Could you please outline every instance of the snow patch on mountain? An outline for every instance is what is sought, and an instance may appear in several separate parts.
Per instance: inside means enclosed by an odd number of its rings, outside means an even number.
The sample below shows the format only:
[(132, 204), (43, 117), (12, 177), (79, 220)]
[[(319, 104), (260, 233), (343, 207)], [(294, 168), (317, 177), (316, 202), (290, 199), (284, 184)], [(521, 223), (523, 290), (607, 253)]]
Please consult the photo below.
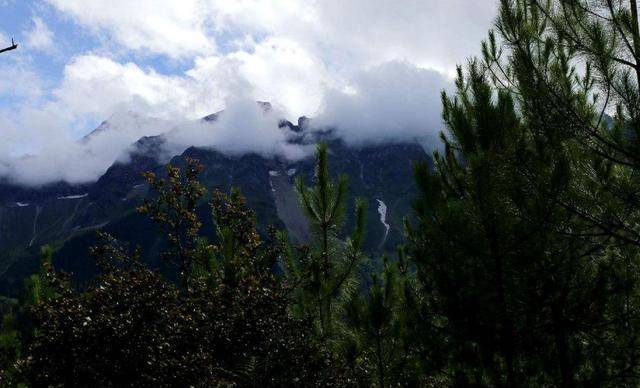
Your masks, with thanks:
[(88, 193), (84, 193), (84, 194), (76, 195), (60, 196), (56, 198), (59, 200), (63, 200), (78, 199), (83, 198), (88, 196)]
[(385, 228), (385, 232), (384, 236), (383, 241), (385, 241), (388, 235), (390, 229), (390, 225), (386, 222), (387, 212), (387, 207), (385, 203), (381, 200), (377, 199), (378, 204), (378, 209), (377, 209), (379, 214), (381, 223), (382, 223)]

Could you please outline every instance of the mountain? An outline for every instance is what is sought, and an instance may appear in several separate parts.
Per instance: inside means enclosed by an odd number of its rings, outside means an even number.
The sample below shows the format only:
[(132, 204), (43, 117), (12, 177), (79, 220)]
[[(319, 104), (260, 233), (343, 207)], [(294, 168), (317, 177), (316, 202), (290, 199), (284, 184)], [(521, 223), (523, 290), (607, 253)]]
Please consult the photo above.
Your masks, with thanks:
[[(95, 230), (104, 230), (122, 241), (142, 248), (144, 261), (169, 273), (172, 269), (157, 259), (164, 243), (157, 235), (157, 226), (134, 211), (148, 192), (148, 187), (141, 175), (145, 170), (162, 174), (165, 160), (161, 158), (165, 138), (161, 135), (141, 138), (132, 146), (130, 158), (125, 162), (116, 162), (94, 183), (75, 186), (64, 183), (57, 183), (34, 189), (25, 188), (0, 181), (0, 294), (14, 294), (20, 290), (22, 278), (37, 270), (39, 263), (39, 248), (48, 243), (55, 248), (55, 265), (71, 274), (73, 279), (81, 283), (92, 276), (96, 269), (86, 252), (96, 241)], [(345, 173), (349, 175), (350, 205), (357, 196), (368, 200), (368, 227), (366, 247), (370, 252), (392, 251), (402, 239), (402, 217), (410, 213), (411, 202), (415, 192), (412, 165), (415, 161), (431, 159), (418, 143), (392, 143), (352, 148), (333, 136), (331, 131), (311, 133), (308, 129), (308, 118), (301, 117), (296, 124), (284, 120), (279, 124), (292, 143), (311, 144), (319, 140), (328, 142), (330, 153), (330, 168), (334, 174)], [(292, 161), (277, 156), (269, 157), (253, 154), (230, 156), (215, 150), (192, 147), (171, 158), (171, 163), (182, 166), (186, 156), (197, 159), (205, 166), (200, 180), (211, 191), (214, 187), (227, 192), (232, 186), (238, 186), (247, 198), (249, 206), (256, 210), (261, 232), (271, 225), (287, 230), (292, 242), (305, 242), (310, 233), (298, 203), (293, 184), (295, 177), (300, 176), (310, 183), (313, 179), (315, 160), (312, 152), (304, 159)], [(213, 228), (208, 204), (204, 201), (197, 210), (204, 224), (203, 233), (212, 237)], [(109, 122), (105, 122), (91, 134), (109, 130)], [(217, 121), (217, 113), (201, 119), (207, 122)], [(350, 230), (353, 220), (349, 217), (344, 231)]]

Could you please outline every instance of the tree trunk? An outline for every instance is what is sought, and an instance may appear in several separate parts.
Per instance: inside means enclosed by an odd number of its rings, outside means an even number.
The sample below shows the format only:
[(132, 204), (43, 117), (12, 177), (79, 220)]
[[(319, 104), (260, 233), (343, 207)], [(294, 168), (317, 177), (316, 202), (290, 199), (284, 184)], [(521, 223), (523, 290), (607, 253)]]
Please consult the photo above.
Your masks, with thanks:
[(640, 89), (640, 35), (638, 15), (637, 0), (630, 0), (632, 20), (633, 42), (634, 47), (635, 69), (636, 70), (637, 82)]
[(552, 309), (553, 329), (554, 338), (562, 382), (562, 387), (568, 388), (572, 388), (576, 386), (570, 361), (567, 343), (567, 336), (563, 318), (558, 301), (553, 301)]

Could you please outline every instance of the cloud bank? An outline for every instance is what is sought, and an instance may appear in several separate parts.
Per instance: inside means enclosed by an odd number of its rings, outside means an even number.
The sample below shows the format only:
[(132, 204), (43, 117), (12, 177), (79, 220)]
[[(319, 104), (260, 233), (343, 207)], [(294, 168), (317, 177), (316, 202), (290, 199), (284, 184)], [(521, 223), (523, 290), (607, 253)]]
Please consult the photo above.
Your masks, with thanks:
[(127, 161), (131, 145), (141, 137), (147, 135), (157, 135), (171, 130), (175, 123), (158, 119), (143, 118), (129, 112), (119, 112), (111, 116), (105, 128), (100, 128), (84, 140), (79, 141), (63, 137), (57, 138), (52, 138), (36, 152), (0, 159), (0, 175), (13, 183), (31, 187), (62, 181), (72, 184), (80, 184), (95, 181), (116, 161)]
[[(252, 152), (297, 158), (306, 152), (290, 145), (277, 123), (283, 118), (295, 121), (300, 115), (312, 116), (317, 127), (333, 127), (337, 135), (353, 145), (381, 142), (416, 140), (429, 143), (441, 128), (440, 92), (451, 87), (455, 65), (476, 53), (496, 9), (495, 0), (415, 0), (321, 0), (169, 0), (113, 1), (46, 0), (25, 23), (25, 45), (0, 66), (4, 76), (0, 81), (0, 131), (0, 178), (31, 186), (62, 180), (72, 183), (94, 182), (115, 160), (126, 158), (130, 145), (142, 136), (165, 133), (174, 152), (192, 145), (218, 149), (229, 154)], [(51, 53), (51, 43), (64, 35), (40, 8), (73, 25), (72, 33), (94, 43), (66, 57)], [(43, 76), (37, 60), (64, 60), (59, 78), (52, 80)], [(107, 118), (111, 128), (91, 136), (89, 141), (78, 141)], [(197, 119), (225, 109), (216, 124), (203, 124)], [(275, 108), (265, 114), (254, 101), (270, 101)]]
[(213, 123), (201, 120), (178, 126), (166, 134), (166, 150), (172, 155), (178, 154), (191, 146), (214, 149), (229, 155), (240, 155), (248, 153), (253, 153), (268, 157), (278, 155), (294, 161), (309, 155), (310, 147), (291, 144), (288, 138), (288, 132), (279, 127), (283, 112), (271, 108), (267, 109), (249, 98), (245, 97), (228, 102), (227, 109), (217, 115), (217, 119)]
[(166, 0), (115, 0), (97, 1), (75, 0), (45, 0), (62, 13), (74, 19), (79, 25), (95, 34), (105, 34), (122, 46), (134, 50), (145, 50), (175, 58), (187, 56), (197, 53), (209, 53), (214, 51), (216, 45), (207, 36), (205, 15), (200, 0), (184, 0), (180, 1)]
[(27, 45), (34, 49), (42, 50), (46, 50), (50, 48), (53, 44), (53, 40), (54, 36), (53, 32), (49, 29), (45, 22), (39, 17), (32, 17), (33, 28), (26, 33), (27, 39)]
[(348, 143), (356, 145), (398, 141), (418, 141), (425, 144), (434, 142), (438, 132), (442, 129), (440, 92), (444, 90), (450, 90), (452, 86), (451, 80), (437, 71), (422, 69), (405, 62), (393, 62), (386, 63), (358, 74), (346, 90), (328, 90), (324, 99), (322, 109), (317, 121), (322, 126), (336, 128), (337, 135)]

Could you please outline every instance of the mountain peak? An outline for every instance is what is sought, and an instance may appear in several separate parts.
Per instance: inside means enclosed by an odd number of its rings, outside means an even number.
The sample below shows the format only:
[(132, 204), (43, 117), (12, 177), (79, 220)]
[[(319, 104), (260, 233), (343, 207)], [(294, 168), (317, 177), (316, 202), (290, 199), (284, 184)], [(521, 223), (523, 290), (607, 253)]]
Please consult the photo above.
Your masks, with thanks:
[(260, 107), (266, 112), (270, 112), (272, 109), (272, 105), (270, 102), (262, 101), (256, 101), (259, 107)]

